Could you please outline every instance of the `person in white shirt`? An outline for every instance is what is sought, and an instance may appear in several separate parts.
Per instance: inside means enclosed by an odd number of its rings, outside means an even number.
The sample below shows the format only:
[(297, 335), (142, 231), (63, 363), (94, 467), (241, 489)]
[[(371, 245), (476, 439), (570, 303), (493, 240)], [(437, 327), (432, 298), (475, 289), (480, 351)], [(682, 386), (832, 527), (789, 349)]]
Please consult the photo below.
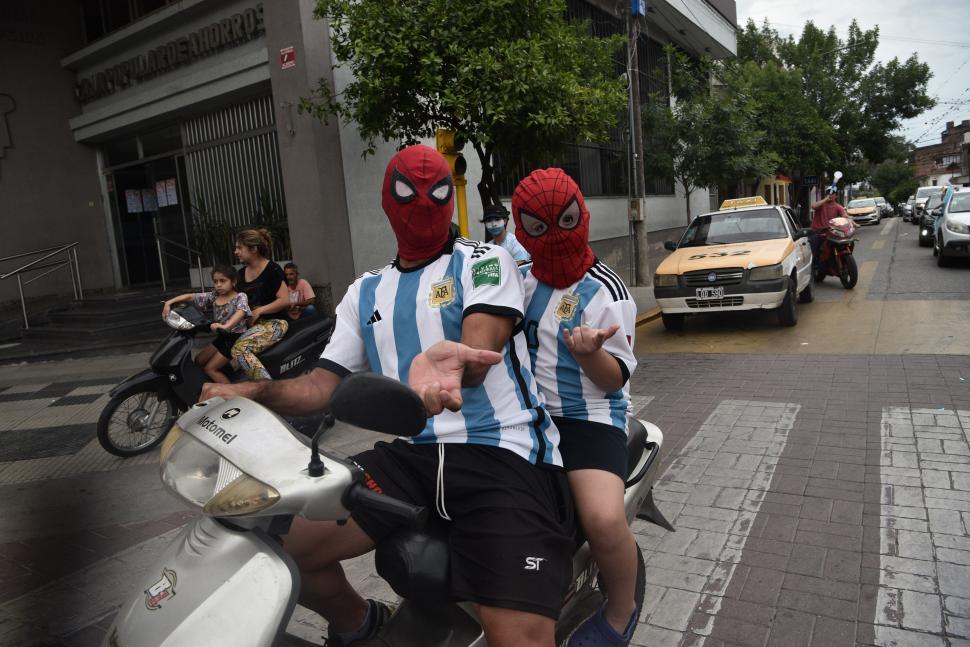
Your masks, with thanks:
[[(251, 397), (284, 414), (307, 415), (325, 410), (334, 387), (350, 372), (370, 370), (412, 385), (432, 415), (422, 433), (410, 440), (398, 439), (352, 457), (363, 470), (372, 489), (416, 505), (432, 506), (449, 527), (451, 593), (457, 599), (476, 603), (489, 646), (553, 646), (556, 620), (570, 581), (573, 546), (570, 497), (557, 445), (559, 436), (536, 391), (521, 324), (524, 294), (522, 277), (509, 253), (499, 247), (451, 236), (454, 188), (446, 160), (431, 147), (416, 145), (398, 152), (387, 165), (381, 202), (397, 238), (398, 256), (391, 264), (357, 278), (337, 307), (336, 327), (315, 371), (296, 379), (204, 389), (203, 396), (238, 394)], [(296, 518), (283, 546), (294, 558), (302, 574), (301, 602), (330, 621), (328, 645), (341, 647), (374, 637), (389, 612), (383, 604), (361, 598), (345, 579), (338, 562), (367, 552), (397, 527), (382, 514), (357, 509), (345, 526)]]
[(532, 263), (522, 267), (526, 294), (525, 329), (533, 371), (547, 407), (561, 435), (560, 448), (581, 523), (603, 577), (608, 599), (601, 609), (579, 626), (567, 640), (569, 646), (623, 647), (631, 641), (640, 614), (635, 602), (637, 546), (626, 520), (623, 500), (627, 466), (626, 417), (630, 408), (629, 379), (637, 364), (632, 348), (637, 309), (622, 281), (610, 268), (596, 259), (589, 245), (589, 214), (579, 187), (562, 169), (553, 168), (534, 171), (519, 183), (512, 196), (513, 214), (522, 242), (531, 255)]
[(529, 254), (519, 242), (514, 234), (508, 231), (508, 211), (500, 204), (498, 205), (490, 205), (485, 208), (482, 220), (488, 235), (486, 241), (501, 246), (509, 252), (518, 264), (522, 264), (530, 260)]

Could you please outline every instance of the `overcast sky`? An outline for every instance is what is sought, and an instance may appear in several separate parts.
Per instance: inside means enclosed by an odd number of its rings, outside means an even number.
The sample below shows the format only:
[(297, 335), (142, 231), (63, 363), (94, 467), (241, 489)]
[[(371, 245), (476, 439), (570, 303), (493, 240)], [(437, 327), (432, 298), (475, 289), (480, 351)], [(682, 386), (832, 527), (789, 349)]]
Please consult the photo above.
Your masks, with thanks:
[(824, 29), (834, 25), (840, 37), (844, 38), (851, 20), (855, 18), (864, 30), (879, 25), (880, 35), (876, 61), (888, 61), (895, 57), (903, 61), (915, 52), (921, 61), (928, 63), (933, 74), (928, 87), (929, 94), (938, 100), (937, 107), (914, 119), (903, 122), (902, 135), (922, 146), (940, 142), (940, 134), (948, 121), (960, 122), (970, 118), (970, 28), (970, 0), (817, 0), (813, 2), (799, 2), (792, 0), (737, 0), (738, 20), (743, 25), (750, 18), (760, 25), (766, 19), (784, 36), (794, 34), (797, 38), (808, 19)]

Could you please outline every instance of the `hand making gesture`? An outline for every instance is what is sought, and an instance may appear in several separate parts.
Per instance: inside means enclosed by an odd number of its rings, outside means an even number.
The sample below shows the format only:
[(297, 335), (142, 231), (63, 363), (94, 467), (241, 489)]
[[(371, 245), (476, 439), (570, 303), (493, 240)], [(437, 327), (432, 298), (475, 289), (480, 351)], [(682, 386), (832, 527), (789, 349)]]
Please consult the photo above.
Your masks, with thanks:
[(575, 327), (571, 332), (567, 327), (562, 330), (563, 339), (567, 347), (575, 357), (589, 355), (599, 350), (607, 340), (619, 330), (619, 326), (614, 324), (605, 329), (601, 329), (584, 326)]
[(416, 356), (411, 363), (408, 376), (408, 383), (422, 399), (429, 416), (437, 415), (446, 408), (452, 411), (458, 411), (462, 405), (461, 387), (465, 368), (474, 365), (493, 365), (499, 363), (502, 357), (498, 352), (476, 349), (453, 341), (441, 341)]

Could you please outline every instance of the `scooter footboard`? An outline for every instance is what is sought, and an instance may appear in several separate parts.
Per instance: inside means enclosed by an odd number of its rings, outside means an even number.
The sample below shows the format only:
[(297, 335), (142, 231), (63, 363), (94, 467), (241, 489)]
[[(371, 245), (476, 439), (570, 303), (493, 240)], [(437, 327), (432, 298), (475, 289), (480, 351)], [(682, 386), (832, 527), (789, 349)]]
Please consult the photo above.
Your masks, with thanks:
[(299, 589), (299, 576), (292, 559), (284, 553), (278, 543), (261, 531), (236, 531), (204, 516), (189, 523), (138, 581), (132, 596), (122, 607), (106, 635), (104, 647), (135, 645), (150, 647), (183, 647), (188, 645), (269, 647), (283, 631), (296, 603)]

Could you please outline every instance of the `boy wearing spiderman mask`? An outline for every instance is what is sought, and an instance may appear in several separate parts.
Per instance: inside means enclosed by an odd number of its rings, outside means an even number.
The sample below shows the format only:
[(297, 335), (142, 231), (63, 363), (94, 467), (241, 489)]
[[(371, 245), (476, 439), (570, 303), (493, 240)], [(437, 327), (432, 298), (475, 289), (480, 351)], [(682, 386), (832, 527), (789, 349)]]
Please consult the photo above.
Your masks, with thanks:
[(634, 600), (638, 550), (625, 516), (623, 500), (627, 461), (626, 420), (630, 405), (628, 380), (637, 363), (632, 350), (636, 307), (620, 277), (596, 258), (589, 246), (589, 214), (579, 187), (563, 170), (554, 168), (534, 171), (518, 185), (512, 197), (512, 209), (520, 242), (532, 256), (532, 263), (522, 266), (526, 293), (524, 325), (535, 379), (560, 434), (560, 450), (581, 523), (604, 579), (607, 596), (606, 604), (572, 633), (566, 645), (628, 645), (640, 615)]

